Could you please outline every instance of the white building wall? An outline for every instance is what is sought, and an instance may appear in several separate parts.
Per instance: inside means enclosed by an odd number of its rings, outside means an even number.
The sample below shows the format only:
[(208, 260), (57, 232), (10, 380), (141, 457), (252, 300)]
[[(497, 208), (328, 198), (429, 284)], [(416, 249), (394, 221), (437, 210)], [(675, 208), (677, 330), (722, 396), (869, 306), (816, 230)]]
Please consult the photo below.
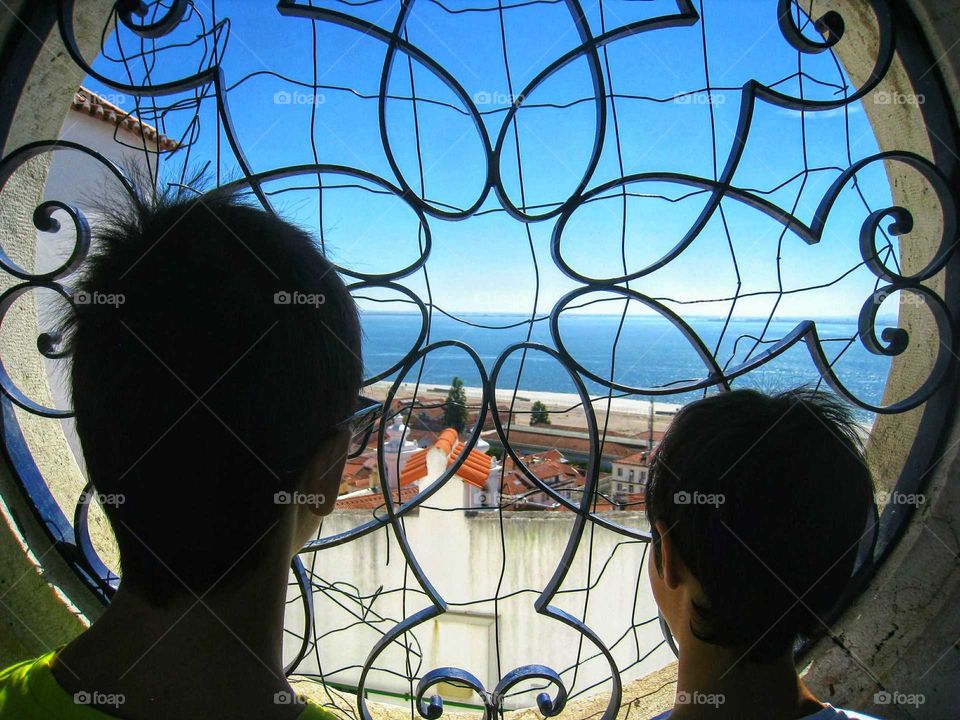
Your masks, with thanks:
[[(149, 177), (156, 173), (157, 156), (155, 152), (145, 153), (144, 147), (153, 150), (157, 145), (125, 129), (119, 129), (112, 124), (80, 111), (71, 110), (66, 116), (58, 139), (79, 143), (101, 154), (120, 167)], [(115, 192), (123, 192), (122, 187), (109, 170), (105, 169), (99, 162), (77, 151), (66, 150), (54, 152), (44, 192), (45, 199), (55, 199), (87, 205), (90, 201)]]
[[(67, 149), (53, 152), (43, 194), (45, 201), (57, 200), (76, 206), (83, 212), (92, 231), (96, 229), (99, 204), (116, 205), (116, 198), (126, 198), (126, 192), (114, 175), (99, 162), (77, 151)], [(66, 115), (58, 139), (71, 141), (90, 147), (130, 173), (139, 173), (148, 179), (156, 167), (156, 153), (145, 154), (141, 144), (145, 141), (128, 130), (119, 130), (113, 125), (84, 113), (71, 110)], [(57, 210), (53, 215), (60, 223), (60, 229), (53, 233), (37, 231), (35, 266), (37, 272), (47, 271), (59, 266), (70, 256), (76, 241), (75, 229), (67, 214)], [(68, 362), (44, 359), (54, 407), (68, 410), (71, 406), (67, 372)], [(38, 332), (48, 332), (54, 329), (66, 303), (52, 291), (40, 290), (36, 294)], [(64, 435), (82, 470), (85, 466), (73, 419), (61, 419)], [(68, 516), (72, 516), (73, 507), (63, 509)], [(139, 150), (125, 146), (134, 144)], [(69, 277), (64, 282), (69, 285)]]
[[(422, 658), (410, 657), (417, 676), (438, 666), (452, 664), (472, 672), (492, 691), (499, 677), (517, 666), (533, 663), (545, 664), (559, 671), (598, 653), (594, 646), (567, 625), (537, 614), (533, 604), (559, 565), (574, 523), (570, 512), (503, 513), (482, 510), (468, 517), (463, 513), (424, 509), (406, 516), (404, 522), (413, 552), (430, 581), (449, 605), (448, 612), (417, 627), (410, 635)], [(588, 525), (562, 589), (574, 590), (594, 584), (585, 611), (586, 594), (581, 591), (558, 594), (552, 604), (586, 621), (610, 645), (623, 638), (613, 652), (626, 680), (639, 677), (670, 662), (674, 657), (662, 643), (655, 605), (649, 589), (644, 558), (645, 543), (631, 542), (622, 535)], [(406, 577), (408, 593), (388, 591), (404, 586), (404, 563), (391, 528), (316, 554), (316, 567), (321, 578), (337, 578), (343, 591), (353, 585), (358, 591), (316, 593), (314, 599), (320, 636), (358, 622), (341, 604), (361, 615), (363, 611), (349, 595), (371, 597), (383, 588), (375, 601), (364, 600), (369, 618), (389, 617), (374, 628), (360, 625), (328, 635), (319, 642), (319, 657), (326, 680), (354, 687), (369, 650), (383, 631), (428, 604), (410, 572)], [(572, 688), (573, 672), (561, 674), (571, 693), (609, 677), (607, 662), (600, 658), (583, 663)], [(410, 688), (404, 678), (377, 670), (368, 676), (367, 690), (406, 694)], [(370, 519), (370, 512), (338, 512), (324, 520), (324, 535), (340, 532)], [(439, 509), (462, 499), (457, 478), (425, 503)], [(406, 660), (402, 646), (391, 647), (374, 664), (402, 673)], [(633, 528), (646, 527), (639, 513), (617, 513), (616, 520)], [(508, 707), (534, 706), (536, 693), (527, 693), (512, 700)], [(288, 628), (300, 627), (299, 604), (289, 604)], [(301, 665), (300, 672), (319, 673), (316, 657), (310, 657)], [(287, 639), (286, 656), (292, 657), (298, 644), (295, 637)], [(635, 666), (638, 646), (640, 657), (659, 645), (659, 650)], [(589, 692), (609, 692), (609, 683)], [(596, 579), (612, 552), (614, 557)], [(592, 564), (588, 557), (592, 531)], [(499, 594), (499, 604), (487, 599)], [(391, 701), (375, 694), (370, 699)]]
[[(619, 492), (628, 493), (634, 493), (641, 492), (645, 487), (648, 475), (648, 468), (643, 466), (613, 462), (611, 465), (610, 484), (611, 482), (610, 490), (615, 493)], [(631, 478), (631, 471), (633, 474)]]

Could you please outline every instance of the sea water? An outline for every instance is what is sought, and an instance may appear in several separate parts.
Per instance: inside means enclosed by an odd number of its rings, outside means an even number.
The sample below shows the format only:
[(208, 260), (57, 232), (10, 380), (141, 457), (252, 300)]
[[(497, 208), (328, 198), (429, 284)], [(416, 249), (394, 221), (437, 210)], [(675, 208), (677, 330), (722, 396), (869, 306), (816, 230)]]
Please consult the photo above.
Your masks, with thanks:
[[(664, 317), (649, 315), (627, 315), (567, 314), (560, 319), (559, 334), (567, 353), (584, 369), (600, 377), (633, 388), (659, 388), (658, 402), (683, 404), (703, 395), (703, 391), (682, 392), (670, 390), (676, 383), (704, 378), (708, 370), (689, 340)], [(454, 339), (472, 347), (488, 374), (503, 350), (516, 343), (530, 341), (557, 348), (548, 321), (515, 315), (465, 314), (453, 318), (435, 312), (430, 320), (428, 343)], [(841, 382), (856, 396), (867, 403), (880, 404), (892, 359), (870, 353), (860, 341), (856, 318), (834, 318), (817, 321), (817, 329), (826, 354)], [(801, 319), (734, 318), (692, 317), (685, 320), (722, 367), (730, 368), (756, 357), (795, 328)], [(363, 312), (364, 358), (368, 377), (389, 368), (411, 349), (423, 324), (420, 314)], [(804, 385), (826, 387), (803, 342), (733, 381), (733, 387), (750, 387), (772, 393)], [(469, 355), (455, 348), (443, 348), (430, 353), (420, 369), (420, 382), (447, 387), (454, 377), (460, 377), (468, 387), (479, 385), (479, 374)], [(527, 354), (519, 385), (522, 390), (569, 393), (573, 387), (564, 366), (541, 353)], [(505, 365), (499, 388), (513, 386), (520, 366), (520, 353), (515, 353)], [(607, 387), (580, 373), (590, 394), (607, 394)], [(877, 332), (896, 323), (888, 317), (878, 322)], [(869, 419), (873, 414), (857, 410), (858, 418)]]

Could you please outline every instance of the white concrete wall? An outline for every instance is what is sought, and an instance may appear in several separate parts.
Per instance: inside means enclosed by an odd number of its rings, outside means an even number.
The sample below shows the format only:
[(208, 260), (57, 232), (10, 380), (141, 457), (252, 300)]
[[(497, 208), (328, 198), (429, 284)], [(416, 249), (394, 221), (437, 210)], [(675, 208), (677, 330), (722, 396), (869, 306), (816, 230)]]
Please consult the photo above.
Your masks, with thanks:
[[(561, 671), (598, 650), (568, 626), (537, 614), (533, 604), (559, 564), (573, 526), (572, 512), (504, 513), (502, 522), (497, 512), (470, 514), (423, 509), (404, 520), (411, 547), (424, 572), (449, 605), (448, 612), (413, 631), (423, 662), (414, 668), (417, 677), (440, 665), (454, 665), (470, 671), (492, 691), (501, 675), (520, 665), (539, 663)], [(408, 592), (388, 592), (404, 586), (405, 564), (392, 530), (382, 530), (343, 546), (318, 552), (314, 569), (320, 581), (334, 579), (347, 594), (315, 592), (317, 632), (321, 635), (358, 621), (334, 600), (362, 614), (354, 596), (371, 597), (382, 587), (381, 595), (367, 609), (387, 619), (373, 628), (361, 625), (331, 634), (319, 642), (319, 657), (326, 680), (355, 687), (368, 652), (384, 630), (428, 604), (410, 573), (406, 573)], [(643, 562), (645, 544), (630, 542), (624, 536), (598, 528), (587, 528), (564, 584), (553, 604), (582, 619), (589, 573), (591, 588), (585, 620), (610, 646), (626, 635), (613, 652), (627, 681), (669, 664), (674, 655), (664, 646), (640, 664), (627, 667), (663, 641)], [(600, 658), (584, 663), (574, 680), (573, 671), (561, 675), (572, 694), (609, 677), (608, 665)], [(323, 536), (347, 530), (371, 518), (369, 512), (337, 512), (324, 521)], [(403, 677), (375, 671), (368, 677), (368, 689), (405, 694), (410, 687)], [(432, 508), (450, 507), (463, 501), (456, 477), (426, 503)], [(401, 646), (386, 651), (374, 664), (404, 675), (405, 655)], [(634, 528), (646, 526), (638, 513), (617, 513), (617, 520)], [(291, 603), (286, 627), (300, 628), (300, 608)], [(525, 693), (506, 706), (527, 707), (535, 703), (535, 693)], [(315, 656), (303, 662), (299, 672), (320, 673)], [(288, 637), (285, 657), (293, 657), (298, 640)], [(479, 600), (497, 595), (505, 599), (497, 603)], [(449, 694), (450, 701), (476, 702)], [(651, 621), (631, 632), (630, 625)], [(600, 686), (587, 694), (606, 691)], [(310, 568), (310, 555), (302, 558)]]
[[(96, 118), (84, 112), (71, 109), (65, 117), (58, 139), (79, 143), (101, 154), (120, 167), (137, 171), (149, 176), (156, 173), (156, 152), (145, 152), (145, 148), (155, 150), (155, 144), (125, 129), (119, 129), (112, 124)], [(44, 191), (44, 198), (77, 203), (82, 207), (105, 193), (122, 192), (122, 188), (109, 171), (105, 169), (95, 160), (75, 151), (61, 151), (53, 154)]]

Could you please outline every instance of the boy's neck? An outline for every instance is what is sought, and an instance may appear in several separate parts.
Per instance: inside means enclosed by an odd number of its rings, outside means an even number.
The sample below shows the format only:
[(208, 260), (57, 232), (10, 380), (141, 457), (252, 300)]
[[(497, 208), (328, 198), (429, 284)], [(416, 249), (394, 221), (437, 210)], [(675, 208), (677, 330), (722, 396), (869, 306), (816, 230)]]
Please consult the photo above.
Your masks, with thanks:
[(156, 608), (131, 591), (121, 588), (104, 614), (89, 629), (60, 652), (52, 670), (59, 684), (71, 694), (82, 691), (124, 695), (125, 701), (121, 708), (102, 708), (129, 720), (195, 717), (268, 718), (282, 720), (296, 718), (303, 707), (275, 701), (276, 693), (291, 693), (282, 668), (283, 618), (287, 587), (287, 568), (277, 565), (244, 582), (197, 597), (189, 595), (168, 607)]
[(755, 663), (743, 657), (743, 651), (736, 651), (705, 643), (690, 637), (683, 644), (679, 659), (677, 702), (671, 715), (671, 720), (793, 720), (815, 713), (825, 707), (810, 692), (799, 677), (789, 654), (769, 663)]

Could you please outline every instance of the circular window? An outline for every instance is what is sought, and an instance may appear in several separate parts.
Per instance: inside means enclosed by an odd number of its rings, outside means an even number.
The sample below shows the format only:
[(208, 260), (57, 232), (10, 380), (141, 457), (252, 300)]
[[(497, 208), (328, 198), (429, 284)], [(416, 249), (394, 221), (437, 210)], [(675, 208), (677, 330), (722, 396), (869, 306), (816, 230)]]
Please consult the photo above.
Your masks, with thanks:
[[(423, 717), (436, 718), (444, 706), (512, 710), (536, 705), (548, 716), (580, 697), (598, 695), (612, 718), (627, 684), (670, 663), (673, 645), (647, 586), (644, 490), (651, 455), (679, 407), (702, 396), (744, 386), (772, 392), (804, 385), (838, 394), (857, 417), (877, 486), (881, 520), (867, 537), (853, 594), (865, 585), (922, 497), (926, 472), (936, 460), (955, 375), (956, 202), (948, 181), (953, 130), (934, 72), (927, 73), (905, 9), (875, 0), (854, 14), (841, 3), (674, 1), (407, 1), (281, 0), (276, 7), (239, 1), (92, 4), (82, 12), (63, 0), (30, 20), (45, 46), (24, 41), (4, 77), (21, 95), (0, 117), (7, 148), (0, 169), (0, 206), (3, 218), (0, 385), (6, 455), (26, 497), (72, 569), (105, 604), (119, 585), (119, 561), (102, 505), (120, 500), (91, 492), (74, 428), (57, 319), (78, 303), (119, 301), (73, 294), (71, 281), (96, 243), (98, 208), (139, 188), (187, 192), (222, 186), (308, 228), (351, 288), (365, 329), (365, 393), (386, 409), (363, 451), (346, 465), (337, 507), (292, 567), (285, 649), (289, 672), (355, 693), (365, 714), (368, 700), (417, 705)], [(70, 68), (54, 77), (41, 69), (46, 53), (61, 42)]]

